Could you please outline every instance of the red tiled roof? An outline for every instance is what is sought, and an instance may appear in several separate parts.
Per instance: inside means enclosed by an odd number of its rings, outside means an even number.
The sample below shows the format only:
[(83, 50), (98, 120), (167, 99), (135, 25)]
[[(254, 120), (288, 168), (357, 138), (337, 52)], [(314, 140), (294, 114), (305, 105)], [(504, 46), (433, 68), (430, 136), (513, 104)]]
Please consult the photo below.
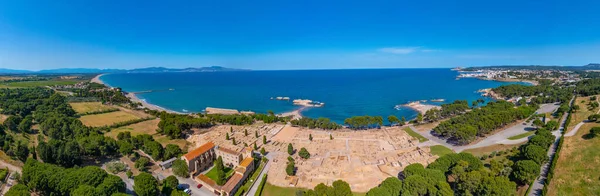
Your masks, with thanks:
[(215, 147), (214, 143), (212, 142), (208, 142), (197, 148), (195, 149), (184, 155), (183, 155), (187, 160), (191, 160), (197, 157)]
[(222, 188), (225, 192), (231, 193), (231, 192), (235, 187), (241, 181), (243, 177), (241, 174), (236, 173), (230, 178)]

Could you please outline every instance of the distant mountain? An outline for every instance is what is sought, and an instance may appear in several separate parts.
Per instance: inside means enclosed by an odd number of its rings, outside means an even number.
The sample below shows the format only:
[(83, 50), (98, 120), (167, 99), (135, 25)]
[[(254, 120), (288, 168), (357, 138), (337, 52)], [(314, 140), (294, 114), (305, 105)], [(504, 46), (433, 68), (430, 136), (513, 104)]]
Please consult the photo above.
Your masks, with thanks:
[(6, 69), (0, 68), (0, 73), (9, 74), (78, 74), (105, 73), (147, 73), (170, 72), (209, 72), (232, 71), (248, 71), (250, 70), (240, 69), (228, 68), (217, 66), (210, 66), (212, 67), (186, 68), (182, 68), (180, 69), (176, 68), (154, 67), (132, 69), (128, 70), (124, 69), (104, 69), (82, 68), (68, 68), (54, 69), (35, 71)]
[(32, 73), (32, 71), (24, 70), (14, 70), (10, 69), (0, 68), (0, 73), (15, 74), (30, 73)]

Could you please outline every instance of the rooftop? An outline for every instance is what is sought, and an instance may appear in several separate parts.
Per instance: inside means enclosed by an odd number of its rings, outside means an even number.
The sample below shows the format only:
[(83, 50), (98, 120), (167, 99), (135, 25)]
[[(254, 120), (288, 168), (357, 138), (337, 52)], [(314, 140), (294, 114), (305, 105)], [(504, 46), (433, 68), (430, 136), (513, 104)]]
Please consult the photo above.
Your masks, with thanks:
[(244, 159), (240, 164), (240, 166), (245, 168), (247, 169), (249, 165), (253, 162), (254, 159), (252, 157), (248, 157)]
[(218, 150), (223, 152), (226, 153), (238, 156), (239, 155), (242, 153), (226, 148), (222, 147), (218, 147)]
[(242, 179), (244, 177), (241, 174), (237, 173), (230, 178), (222, 188), (225, 192), (231, 193), (231, 192)]
[(194, 159), (195, 158), (206, 152), (215, 147), (214, 143), (212, 142), (208, 142), (184, 155), (183, 156), (188, 160)]

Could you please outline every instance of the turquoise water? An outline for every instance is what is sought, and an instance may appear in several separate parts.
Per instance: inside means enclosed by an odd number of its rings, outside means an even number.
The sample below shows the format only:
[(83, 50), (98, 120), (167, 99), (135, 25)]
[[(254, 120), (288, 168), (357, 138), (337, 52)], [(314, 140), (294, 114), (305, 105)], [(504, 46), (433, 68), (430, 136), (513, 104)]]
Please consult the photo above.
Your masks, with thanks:
[[(457, 72), (446, 69), (367, 69), (363, 70), (323, 70), (279, 71), (208, 72), (186, 73), (129, 73), (104, 75), (100, 78), (108, 85), (121, 88), (129, 92), (135, 92), (153, 90), (153, 92), (138, 94), (139, 98), (161, 107), (180, 112), (201, 112), (207, 107), (228, 108), (242, 110), (249, 110), (263, 113), (271, 110), (277, 113), (290, 111), (300, 108), (289, 101), (271, 100), (271, 97), (285, 96), (295, 99), (301, 98), (324, 102), (326, 106), (319, 108), (310, 108), (303, 111), (302, 115), (310, 117), (327, 117), (337, 122), (342, 122), (346, 118), (359, 115), (379, 115), (385, 118), (389, 115), (404, 116), (408, 119), (414, 118), (418, 114), (414, 110), (403, 107), (395, 108), (396, 105), (418, 100), (445, 99), (447, 103), (457, 99), (470, 101), (482, 98), (476, 90), (511, 84), (507, 82), (490, 81), (475, 79), (464, 79), (456, 80)], [(428, 104), (443, 104), (429, 101)]]

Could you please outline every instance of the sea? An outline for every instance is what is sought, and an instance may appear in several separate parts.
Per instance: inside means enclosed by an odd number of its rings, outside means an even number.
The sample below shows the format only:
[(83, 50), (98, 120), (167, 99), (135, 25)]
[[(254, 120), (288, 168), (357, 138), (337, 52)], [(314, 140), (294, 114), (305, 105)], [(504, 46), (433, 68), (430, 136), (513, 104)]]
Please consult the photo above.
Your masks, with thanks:
[[(490, 98), (482, 97), (478, 90), (517, 83), (528, 85), (527, 83), (513, 82), (502, 82), (469, 78), (456, 79), (458, 72), (447, 69), (353, 69), (351, 70), (306, 70), (260, 71), (202, 72), (140, 73), (119, 73), (103, 75), (100, 79), (109, 86), (119, 87), (128, 92), (140, 92), (137, 97), (149, 103), (171, 110), (186, 113), (203, 112), (206, 107), (226, 108), (264, 113), (270, 110), (276, 113), (290, 112), (301, 107), (292, 104), (292, 99), (308, 99), (324, 103), (323, 107), (307, 108), (301, 111), (301, 115), (312, 118), (326, 117), (341, 124), (347, 117), (365, 115), (386, 117), (390, 115), (412, 119), (418, 112), (402, 105), (412, 101), (427, 100), (424, 104), (438, 105), (456, 100), (466, 100), (470, 102), (482, 98), (489, 102)], [(290, 97), (289, 101), (277, 100), (276, 97)], [(433, 99), (444, 99), (444, 102), (432, 102)]]

